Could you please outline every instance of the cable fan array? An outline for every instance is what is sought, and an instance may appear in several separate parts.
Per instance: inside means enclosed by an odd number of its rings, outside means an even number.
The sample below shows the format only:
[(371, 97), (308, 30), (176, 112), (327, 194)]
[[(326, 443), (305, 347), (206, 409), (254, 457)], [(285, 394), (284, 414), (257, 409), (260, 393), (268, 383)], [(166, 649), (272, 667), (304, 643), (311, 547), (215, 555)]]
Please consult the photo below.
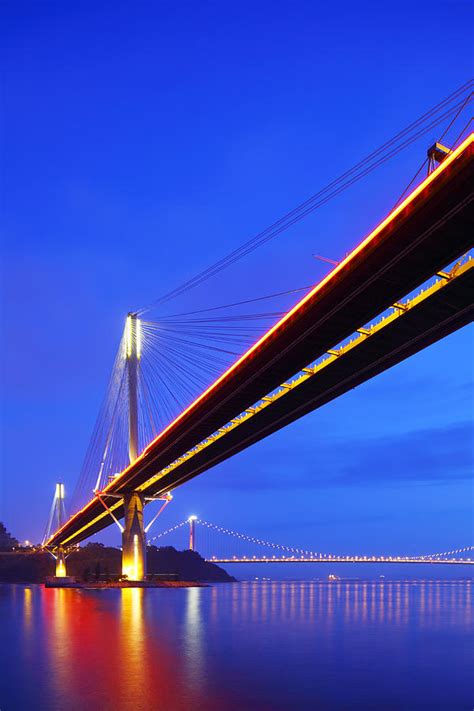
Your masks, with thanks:
[[(265, 300), (274, 300), (307, 288), (276, 294), (205, 310), (170, 315), (157, 320), (138, 321), (140, 332), (140, 354), (137, 372), (138, 434), (138, 451), (140, 452), (238, 357), (282, 315), (282, 310), (252, 312), (250, 305)], [(129, 376), (127, 356), (126, 335), (124, 331), (119, 347), (105, 397), (99, 413), (72, 501), (72, 507), (75, 512), (90, 498), (92, 491), (101, 490), (112, 478), (129, 464)], [(243, 303), (247, 304), (247, 313), (237, 313), (235, 309)]]
[(56, 486), (50, 513), (43, 538), (43, 544), (50, 537), (51, 533), (61, 527), (67, 519), (67, 513), (65, 505), (65, 500), (64, 483), (57, 483)]

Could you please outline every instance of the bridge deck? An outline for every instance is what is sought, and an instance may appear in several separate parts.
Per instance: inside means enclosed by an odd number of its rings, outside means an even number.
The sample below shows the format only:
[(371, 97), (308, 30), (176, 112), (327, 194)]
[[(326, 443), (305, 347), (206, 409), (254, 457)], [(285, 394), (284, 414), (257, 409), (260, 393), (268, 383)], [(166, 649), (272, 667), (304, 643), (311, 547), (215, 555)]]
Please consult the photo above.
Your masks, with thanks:
[[(245, 429), (238, 427), (176, 466), (176, 462), (308, 365), (316, 360), (472, 247), (474, 230), (472, 205), (473, 149), (474, 133), (465, 142), (326, 277), (165, 429), (119, 477), (105, 488), (103, 496), (116, 515), (121, 516), (121, 504), (115, 497), (138, 487), (147, 494), (168, 491), (246, 446), (387, 368), (471, 320), (472, 268), (453, 279), (417, 309), (413, 308), (400, 315), (381, 337), (371, 337), (339, 358), (331, 369), (332, 379), (313, 381), (307, 389), (295, 390), (290, 401), (282, 397), (280, 410), (271, 408)], [(47, 544), (76, 543), (110, 524), (112, 520), (97, 499), (93, 499), (50, 538)]]

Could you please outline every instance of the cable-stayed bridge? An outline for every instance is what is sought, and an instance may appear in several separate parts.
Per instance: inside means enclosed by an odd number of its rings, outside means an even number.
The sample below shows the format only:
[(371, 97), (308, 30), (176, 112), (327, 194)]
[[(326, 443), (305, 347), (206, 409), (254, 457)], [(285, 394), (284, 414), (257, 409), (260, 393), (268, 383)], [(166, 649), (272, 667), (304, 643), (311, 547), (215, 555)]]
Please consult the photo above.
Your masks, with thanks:
[[(284, 313), (273, 310), (236, 315), (232, 309), (250, 301), (235, 302), (221, 315), (221, 307), (164, 316), (156, 321), (143, 319), (145, 311), (129, 313), (107, 393), (86, 458), (78, 488), (93, 474), (88, 501), (44, 542), (64, 564), (65, 550), (115, 522), (123, 532), (124, 571), (132, 579), (142, 579), (145, 574), (146, 545), (143, 506), (158, 499), (167, 505), (175, 488), (277, 430), (348, 391), (470, 322), (473, 312), (474, 263), (469, 252), (474, 243), (472, 195), (474, 133), (470, 133), (450, 149), (436, 143), (429, 153), (430, 171), (363, 240), (318, 283), (302, 290), (304, 295)], [(462, 99), (449, 110), (459, 112), (468, 99)], [(334, 192), (354, 179), (350, 173), (345, 182), (330, 188)], [(311, 206), (303, 206), (294, 219), (302, 217)], [(410, 131), (419, 130), (421, 118)], [(205, 365), (211, 381), (202, 374)], [(272, 226), (271, 237), (279, 228)]]
[(168, 545), (175, 547), (198, 551), (207, 561), (219, 564), (282, 563), (288, 564), (301, 563), (354, 563), (415, 564), (465, 565), (474, 565), (474, 545), (447, 551), (418, 555), (409, 554), (397, 555), (375, 555), (348, 553), (331, 553), (276, 543), (203, 520), (191, 515), (187, 520), (182, 521), (150, 538), (148, 543), (160, 547)]

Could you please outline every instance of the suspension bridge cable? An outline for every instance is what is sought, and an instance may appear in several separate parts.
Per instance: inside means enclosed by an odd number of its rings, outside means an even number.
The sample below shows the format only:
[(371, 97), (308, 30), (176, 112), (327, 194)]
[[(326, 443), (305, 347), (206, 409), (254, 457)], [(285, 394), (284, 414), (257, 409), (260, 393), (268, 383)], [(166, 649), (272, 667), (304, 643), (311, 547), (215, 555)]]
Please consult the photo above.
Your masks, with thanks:
[(279, 292), (267, 295), (232, 303), (199, 310), (175, 314), (163, 317), (164, 319), (168, 319), (181, 316), (186, 316), (205, 313), (224, 309), (228, 309), (237, 306), (244, 305), (287, 295), (309, 290), (313, 286), (311, 285), (303, 287)]
[[(406, 559), (424, 561), (435, 561), (441, 558), (447, 558), (474, 551), (474, 546), (467, 546), (440, 553), (434, 553), (426, 555), (387, 555), (383, 556), (327, 553), (311, 551), (304, 547), (288, 546), (271, 542), (261, 538), (233, 530), (198, 518), (194, 522), (204, 530), (199, 535), (199, 551), (211, 560), (215, 558), (225, 558), (231, 560), (232, 558), (247, 559), (249, 563), (253, 558), (260, 557), (268, 560), (272, 558), (285, 559), (312, 558), (314, 562), (343, 559), (352, 559), (361, 561), (379, 558), (395, 563)], [(261, 548), (268, 548), (271, 552), (267, 555), (254, 556), (247, 550), (247, 555), (237, 554), (236, 547), (231, 554), (227, 552), (218, 556), (205, 554), (205, 551), (216, 550), (216, 540), (209, 537), (209, 533), (220, 534), (235, 541), (236, 545), (253, 544)], [(149, 544), (172, 534), (189, 524), (189, 520), (184, 520), (166, 530), (157, 534), (149, 540)], [(274, 551), (281, 552), (275, 556)]]
[(461, 105), (459, 109), (454, 116), (439, 138), (439, 142), (441, 142), (447, 134), (451, 128), (457, 120), (464, 109), (472, 99), (473, 93), (471, 90), (464, 101)]
[(467, 546), (462, 548), (461, 548), (439, 553), (435, 553), (421, 556), (417, 556), (420, 558), (425, 559), (442, 557), (454, 555), (461, 553), (467, 552), (474, 551), (474, 546)]
[[(412, 123), (337, 178), (261, 232), (230, 253), (182, 284), (137, 312), (141, 314), (178, 296), (208, 279), (258, 247), (279, 234), (293, 224), (340, 193), (356, 181), (360, 179), (392, 157), (458, 110), (460, 106), (465, 104), (465, 100), (460, 101), (435, 118), (431, 123), (421, 129), (397, 146), (386, 155), (373, 162), (375, 158), (434, 116), (464, 93), (473, 84), (471, 79)], [(348, 180), (355, 172), (355, 176)]]
[(402, 150), (440, 123), (455, 110), (457, 106), (447, 112), (406, 141), (388, 155), (384, 156), (341, 186), (333, 190), (330, 194), (323, 197), (317, 202), (308, 207), (282, 225), (276, 225), (274, 229), (268, 233), (260, 233), (260, 239), (239, 249), (238, 253), (230, 255), (223, 263), (217, 263), (207, 271), (200, 273), (192, 283), (187, 283), (175, 293), (170, 293), (157, 302), (139, 313), (145, 312), (155, 306), (165, 303), (171, 299), (176, 297), (197, 286), (233, 264), (267, 242), (280, 234), (315, 210), (322, 206), (378, 167), (396, 155)]
[(466, 123), (461, 131), (456, 138), (453, 143), (453, 150), (461, 140), (462, 135), (467, 132), (469, 128), (471, 123), (473, 123), (474, 119), (473, 115), (471, 116)]
[[(464, 109), (472, 98), (473, 94), (471, 91), (467, 96), (464, 102), (462, 102), (460, 107), (452, 119), (439, 138), (439, 142), (441, 142), (450, 129), (454, 124)], [(428, 163), (430, 158), (426, 157), (413, 177), (399, 197), (395, 204), (393, 209), (397, 207), (416, 180), (419, 175)], [(471, 117), (466, 125), (456, 139), (454, 140), (451, 148), (454, 150), (460, 138), (473, 119)]]
[[(288, 217), (299, 210), (299, 208), (296, 208), (296, 209), (275, 223), (269, 228), (262, 233), (261, 233), (255, 238), (253, 239), (257, 239), (273, 228), (277, 226), (281, 223)], [(447, 116), (451, 114), (452, 113), (454, 109), (450, 109), (449, 111), (436, 120), (436, 122), (431, 124), (423, 130), (423, 133), (434, 125), (436, 125)], [(306, 202), (311, 202), (311, 200), (315, 198), (313, 197), (319, 196), (319, 193), (317, 194), (311, 198)], [(232, 254), (228, 256), (231, 260), (232, 261), (228, 263), (233, 263), (232, 257), (234, 253), (230, 253)], [(237, 257), (243, 256), (248, 253), (248, 251), (244, 251), (240, 256)], [(247, 247), (247, 243), (240, 248), (238, 249), (244, 249)], [(414, 136), (414, 138), (418, 138), (421, 134), (419, 133)], [(371, 169), (376, 166), (380, 164), (379, 160)], [(307, 204), (305, 203), (298, 207), (303, 207)], [(220, 263), (216, 263), (214, 266), (218, 267)], [(385, 161), (388, 157), (384, 158), (386, 159), (382, 159), (382, 162), (386, 162)], [(358, 177), (361, 177), (366, 174), (365, 172)], [(294, 223), (294, 220), (289, 223), (290, 225)], [(349, 181), (349, 185), (352, 184), (353, 181)], [(326, 192), (326, 189), (323, 189), (322, 193)], [(281, 230), (279, 230), (274, 234), (278, 234)], [(341, 190), (337, 190), (335, 194), (339, 194), (337, 193)], [(213, 270), (214, 267), (211, 267), (208, 269)], [(340, 182), (337, 180), (333, 182), (335, 183)], [(302, 215), (307, 214), (307, 210)], [(352, 169), (351, 171), (348, 171), (348, 173), (352, 173)], [(406, 143), (402, 145), (403, 148), (406, 144)], [(413, 138), (409, 141), (412, 142)], [(262, 241), (258, 244), (263, 243)], [(224, 258), (224, 262), (225, 260), (227, 258)], [(196, 277), (199, 278), (199, 275)], [(217, 273), (218, 269), (215, 273)], [(164, 297), (165, 299), (168, 297)], [(325, 201), (324, 199), (323, 204)], [(212, 276), (213, 274), (209, 275)]]

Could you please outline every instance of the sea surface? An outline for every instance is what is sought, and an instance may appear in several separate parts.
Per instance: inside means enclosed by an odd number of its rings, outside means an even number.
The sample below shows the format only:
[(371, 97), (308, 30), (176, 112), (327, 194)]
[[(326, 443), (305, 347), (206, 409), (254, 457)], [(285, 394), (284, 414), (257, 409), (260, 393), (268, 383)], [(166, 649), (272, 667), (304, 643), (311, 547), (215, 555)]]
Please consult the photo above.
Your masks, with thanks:
[(249, 711), (374, 709), (378, 711), (427, 709), (470, 710), (474, 707), (471, 583), (466, 581), (358, 582), (259, 581), (217, 585), (207, 588), (100, 590), (45, 589), (41, 586), (0, 585), (0, 711), (215, 711)]

